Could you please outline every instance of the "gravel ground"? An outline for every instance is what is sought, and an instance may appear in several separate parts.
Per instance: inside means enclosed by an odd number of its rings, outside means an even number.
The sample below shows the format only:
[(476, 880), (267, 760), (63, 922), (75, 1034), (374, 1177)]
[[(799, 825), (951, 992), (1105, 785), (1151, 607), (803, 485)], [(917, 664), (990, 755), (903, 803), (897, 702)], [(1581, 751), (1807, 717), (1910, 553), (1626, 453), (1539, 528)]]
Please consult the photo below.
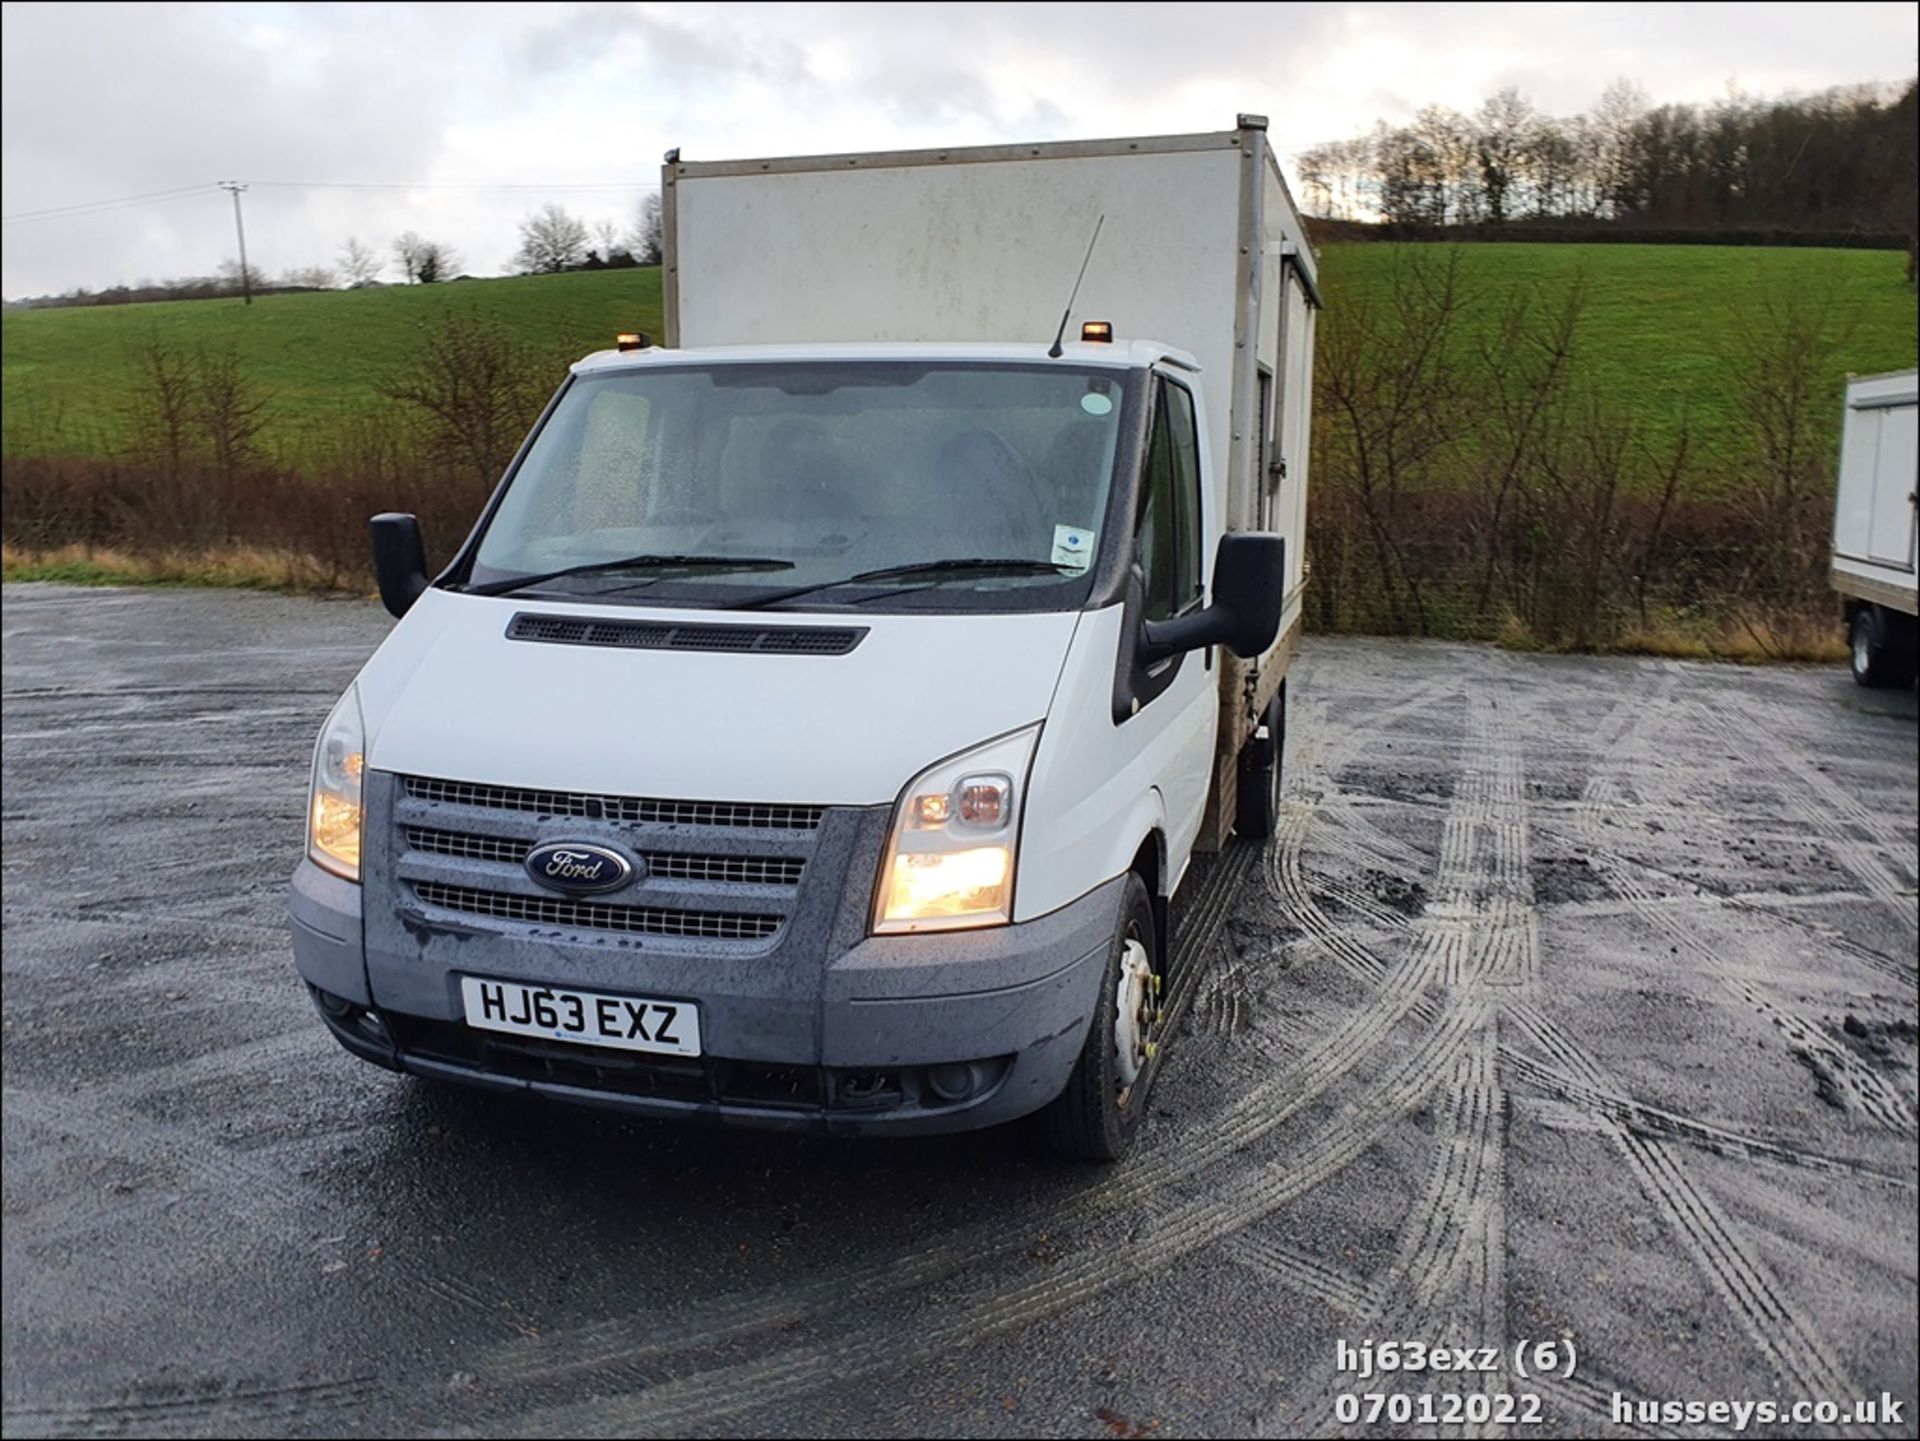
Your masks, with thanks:
[[(1178, 906), (1184, 1016), (1138, 1153), (1107, 1171), (1054, 1162), (1024, 1129), (921, 1142), (854, 1144), (717, 1133), (442, 1093), (351, 1060), (321, 1031), (291, 971), (283, 917), (313, 732), (388, 621), (372, 606), (241, 594), (7, 586), (4, 597), (4, 1426), (8, 1436), (59, 1433), (1280, 1435), (1332, 1431), (1343, 1392), (1538, 1393), (1541, 1435), (1617, 1434), (1611, 1400), (1852, 1400), (1888, 1392), (1906, 1407), (1893, 1435), (1916, 1426), (1916, 733), (1914, 697), (1857, 691), (1841, 668), (1750, 670), (1656, 661), (1540, 658), (1436, 643), (1312, 640), (1296, 668), (1281, 835), (1195, 866)], [(1498, 1371), (1361, 1379), (1336, 1371), (1336, 1344), (1369, 1337), (1498, 1350)], [(1521, 1379), (1512, 1345), (1572, 1342), (1572, 1379)]]

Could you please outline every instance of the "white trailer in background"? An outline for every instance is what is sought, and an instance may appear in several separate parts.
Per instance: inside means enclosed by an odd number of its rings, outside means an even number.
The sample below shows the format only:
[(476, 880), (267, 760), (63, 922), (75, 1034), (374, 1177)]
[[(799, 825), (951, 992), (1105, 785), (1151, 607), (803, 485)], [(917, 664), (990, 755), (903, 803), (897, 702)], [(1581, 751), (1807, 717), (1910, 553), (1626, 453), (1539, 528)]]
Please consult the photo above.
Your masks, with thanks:
[(1916, 531), (1917, 420), (1920, 416), (1920, 371), (1912, 370), (1848, 379), (1837, 489), (1831, 584), (1842, 597), (1854, 678), (1864, 686), (1911, 684), (1916, 674), (1916, 614), (1920, 612), (1920, 590), (1916, 583), (1920, 546)]
[[(1220, 731), (1201, 848), (1217, 851), (1234, 828), (1240, 802), (1259, 809), (1272, 788), (1263, 762), (1281, 749), (1265, 718), (1284, 715), (1283, 680), (1301, 630), (1314, 329), (1319, 302), (1314, 255), (1268, 139), (1266, 118), (1243, 114), (1232, 131), (1174, 136), (693, 163), (670, 151), (663, 169), (665, 341), (672, 348), (848, 342), (1045, 343), (1053, 338), (1083, 259), (1088, 261), (1066, 338), (1078, 337), (1083, 319), (1111, 322), (1114, 343), (1146, 339), (1178, 347), (1196, 360), (1221, 529), (1275, 533), (1285, 538), (1286, 601), (1279, 640), (1267, 655), (1247, 662), (1221, 653)], [(1271, 817), (1240, 828), (1263, 834)]]

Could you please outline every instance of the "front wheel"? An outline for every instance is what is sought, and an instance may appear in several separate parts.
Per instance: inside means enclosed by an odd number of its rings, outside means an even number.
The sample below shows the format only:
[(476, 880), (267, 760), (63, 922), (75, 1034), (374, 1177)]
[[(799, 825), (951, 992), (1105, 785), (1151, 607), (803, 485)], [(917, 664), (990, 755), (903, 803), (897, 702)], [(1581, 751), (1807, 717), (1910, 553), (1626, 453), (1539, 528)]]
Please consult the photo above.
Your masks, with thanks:
[(1110, 949), (1088, 1035), (1066, 1088), (1041, 1115), (1052, 1145), (1059, 1153), (1076, 1159), (1109, 1162), (1124, 1156), (1136, 1135), (1157, 1065), (1163, 1006), (1163, 970), (1151, 898), (1140, 876), (1130, 872), (1125, 880), (1119, 923)]

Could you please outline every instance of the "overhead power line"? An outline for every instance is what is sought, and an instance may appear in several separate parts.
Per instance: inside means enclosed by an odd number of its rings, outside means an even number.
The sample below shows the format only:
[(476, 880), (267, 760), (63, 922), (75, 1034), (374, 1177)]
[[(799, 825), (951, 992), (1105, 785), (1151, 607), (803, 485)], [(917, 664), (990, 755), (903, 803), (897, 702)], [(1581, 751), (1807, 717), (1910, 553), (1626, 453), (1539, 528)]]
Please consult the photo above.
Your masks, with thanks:
[(96, 213), (150, 203), (157, 203), (189, 196), (213, 193), (216, 188), (212, 181), (199, 184), (162, 191), (13, 213), (0, 217), (0, 221), (8, 222), (57, 218), (65, 216)]
[(658, 183), (628, 181), (606, 182), (506, 183), (484, 182), (328, 182), (255, 180), (252, 184), (264, 187), (367, 190), (464, 190), (487, 191), (631, 191), (658, 190)]
[[(281, 180), (257, 180), (246, 183), (261, 187), (283, 189), (379, 191), (438, 191), (519, 193), (647, 192), (659, 189), (657, 183), (632, 181), (585, 182), (345, 182)], [(214, 181), (174, 189), (26, 211), (0, 216), (0, 222), (9, 223), (83, 216), (211, 193), (222, 187)]]

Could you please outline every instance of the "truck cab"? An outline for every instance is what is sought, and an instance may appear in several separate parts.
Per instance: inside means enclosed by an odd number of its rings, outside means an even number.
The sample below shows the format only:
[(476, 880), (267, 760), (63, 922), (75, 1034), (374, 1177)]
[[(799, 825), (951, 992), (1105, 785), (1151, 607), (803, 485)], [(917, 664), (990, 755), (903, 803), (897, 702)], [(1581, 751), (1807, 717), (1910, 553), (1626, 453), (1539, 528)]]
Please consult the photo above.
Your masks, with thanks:
[(376, 569), (396, 627), (333, 710), (316, 746), (306, 851), (291, 890), (295, 963), (330, 1031), (359, 1057), (428, 1078), (666, 1116), (840, 1134), (911, 1134), (980, 1127), (1039, 1111), (1063, 1151), (1098, 1160), (1123, 1155), (1137, 1130), (1167, 1032), (1167, 906), (1219, 807), (1220, 776), (1251, 774), (1271, 817), (1278, 766), (1258, 764), (1273, 728), (1231, 724), (1260, 690), (1225, 668), (1275, 657), (1291, 603), (1286, 538), (1232, 524), (1232, 493), (1202, 362), (1176, 345), (1082, 322), (1073, 339), (649, 345), (636, 336), (574, 365), (469, 538), (433, 579), (412, 517), (375, 518)]

